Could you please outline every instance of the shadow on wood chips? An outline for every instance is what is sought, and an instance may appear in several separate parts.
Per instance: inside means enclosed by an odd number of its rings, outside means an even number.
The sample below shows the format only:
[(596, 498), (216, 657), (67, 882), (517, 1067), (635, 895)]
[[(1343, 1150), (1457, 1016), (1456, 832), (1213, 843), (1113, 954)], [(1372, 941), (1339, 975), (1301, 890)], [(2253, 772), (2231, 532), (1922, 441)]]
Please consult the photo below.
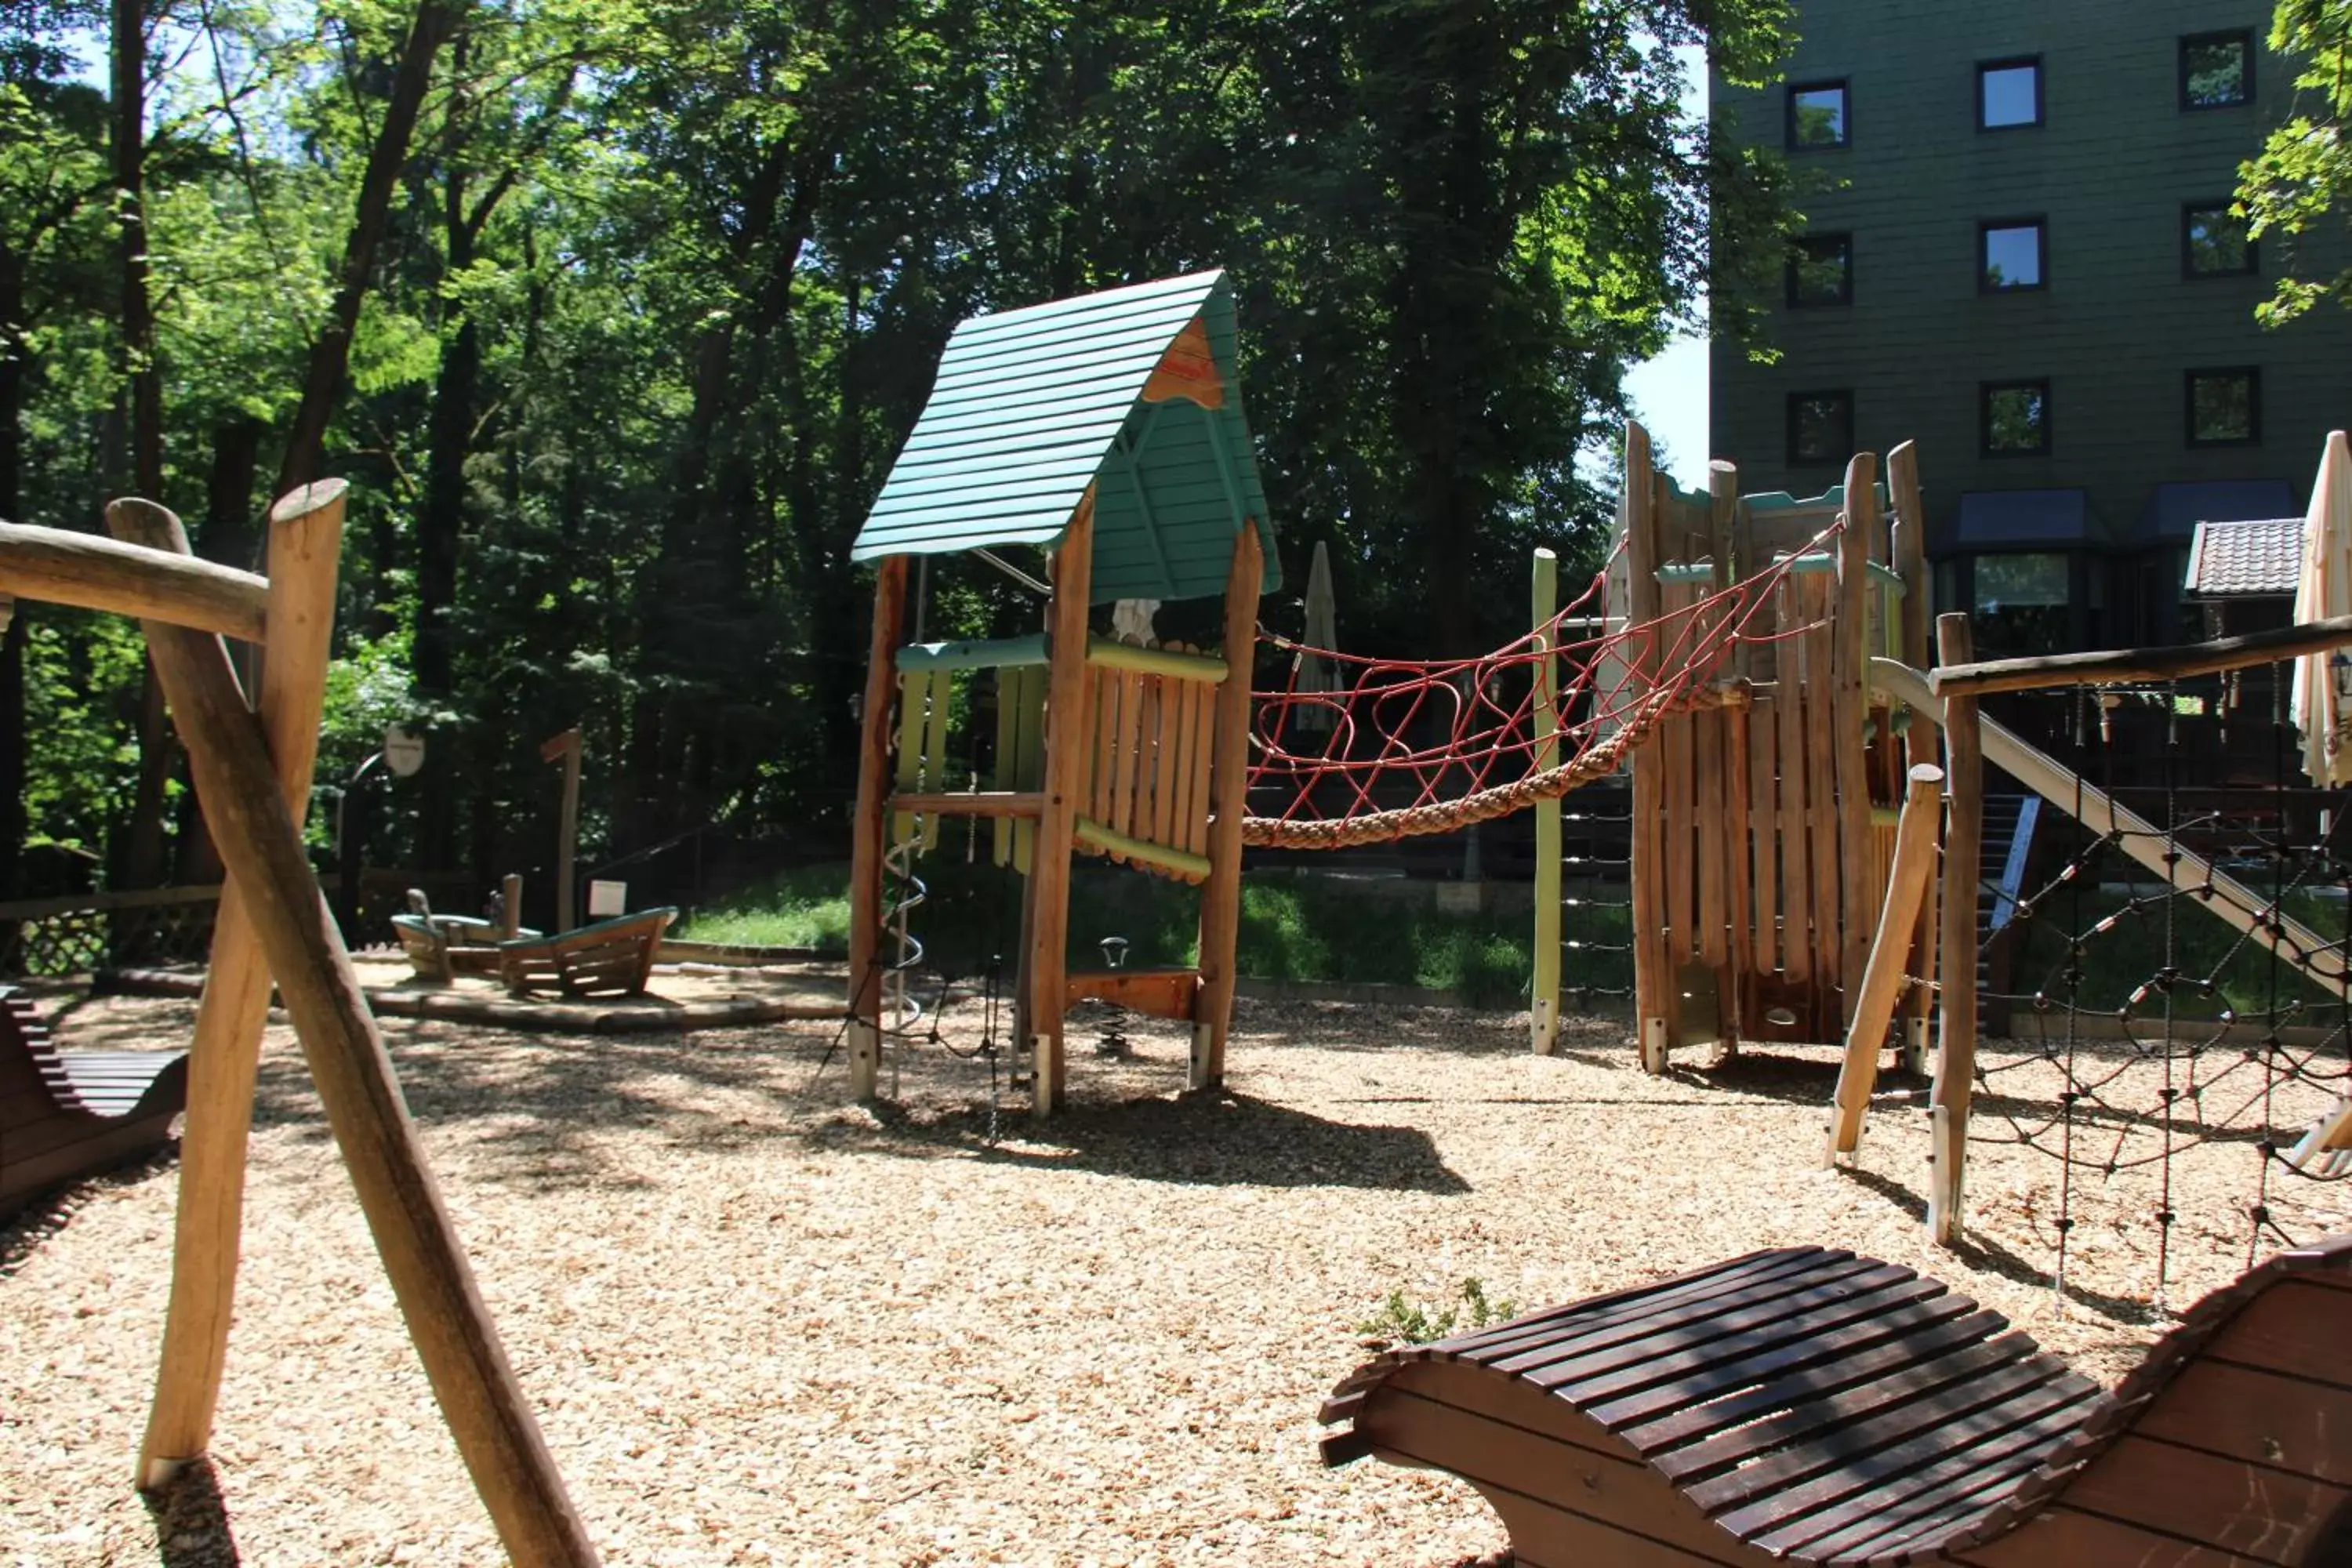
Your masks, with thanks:
[(985, 1106), (922, 1115), (883, 1105), (871, 1129), (830, 1123), (806, 1130), (807, 1140), (831, 1148), (866, 1146), (879, 1152), (927, 1157), (979, 1152), (986, 1159), (1037, 1168), (1070, 1169), (1131, 1179), (1189, 1184), (1358, 1187), (1454, 1195), (1471, 1192), (1470, 1183), (1444, 1164), (1430, 1134), (1417, 1128), (1333, 1121), (1297, 1110), (1228, 1091), (1071, 1106), (1044, 1128), (1031, 1122), (1024, 1109), (1008, 1105), (999, 1123), (1003, 1141), (988, 1145), (990, 1117)]
[(184, 1467), (174, 1478), (162, 1487), (142, 1494), (156, 1532), (159, 1563), (163, 1568), (233, 1568), (242, 1561), (227, 1518), (217, 1479), (210, 1461), (199, 1458)]

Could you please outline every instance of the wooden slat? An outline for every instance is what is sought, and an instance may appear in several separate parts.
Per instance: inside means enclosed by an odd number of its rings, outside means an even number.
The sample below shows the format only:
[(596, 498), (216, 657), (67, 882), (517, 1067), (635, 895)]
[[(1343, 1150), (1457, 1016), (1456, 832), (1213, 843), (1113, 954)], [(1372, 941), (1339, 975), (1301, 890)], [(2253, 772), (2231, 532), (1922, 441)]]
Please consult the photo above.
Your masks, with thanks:
[(1120, 710), (1116, 775), (1111, 792), (1110, 816), (1102, 819), (1118, 832), (1148, 838), (1149, 833), (1140, 831), (1138, 817), (1139, 795), (1149, 784), (1151, 725), (1158, 683), (1135, 672), (1120, 671), (1118, 679)]
[(1778, 782), (1779, 698), (1759, 699), (1759, 706), (1749, 721), (1748, 759), (1749, 807), (1749, 837), (1753, 858), (1752, 912), (1755, 973), (1769, 974), (1782, 967), (1781, 947), (1778, 930), (1780, 893), (1777, 878), (1779, 829), (1781, 814)]
[[(1697, 890), (1695, 907), (1697, 955), (1702, 963), (1720, 971), (1727, 962), (1728, 913), (1727, 879), (1726, 872), (1726, 805), (1725, 774), (1727, 764), (1727, 714), (1718, 711), (1696, 714), (1691, 721), (1697, 816), (1695, 824), (1697, 856)], [(1718, 986), (1721, 1000), (1729, 1001), (1729, 989)]]
[(1104, 1001), (1154, 1016), (1189, 1022), (1195, 1014), (1199, 973), (1189, 968), (1143, 968), (1097, 971), (1072, 971), (1067, 979), (1069, 1003), (1089, 999)]
[(1196, 682), (1162, 679), (1159, 683), (1158, 717), (1152, 782), (1150, 837), (1160, 844), (1174, 845), (1181, 840), (1178, 809), (1182, 783), (1189, 772), (1189, 759), (1186, 754), (1185, 716), (1193, 694), (1202, 689)]
[(2038, 1419), (1959, 1450), (1905, 1478), (1899, 1493), (1886, 1499), (1869, 1495), (1843, 1512), (1853, 1517), (1825, 1530), (1822, 1520), (1792, 1528), (1775, 1539), (1811, 1559), (1844, 1553), (1858, 1556), (1904, 1550), (1926, 1550), (2011, 1494), (2066, 1438), (2079, 1430), (2092, 1405), (2063, 1405)]
[[(2215, 1548), (2280, 1564), (2300, 1564), (2321, 1531), (2352, 1499), (2350, 1489), (2127, 1433), (2070, 1484), (2062, 1496), (2070, 1507), (2122, 1519)], [(2338, 1336), (2352, 1341), (2339, 1318)]]
[(1747, 1421), (1758, 1419), (1810, 1396), (1822, 1396), (1888, 1373), (1901, 1371), (1949, 1350), (1998, 1338), (2007, 1328), (2006, 1320), (1980, 1310), (1966, 1296), (1949, 1293), (1874, 1317), (1840, 1333), (1766, 1352), (1723, 1369), (1723, 1376), (1750, 1384), (1744, 1392), (1699, 1405), (1689, 1400), (1659, 1395), (1592, 1406), (1592, 1412), (1644, 1455), (1655, 1454)]
[(2260, 1560), (2194, 1544), (2113, 1520), (2089, 1515), (2062, 1505), (1986, 1545), (1953, 1554), (1954, 1561), (1979, 1568), (2048, 1568), (2053, 1565), (2131, 1564), (2147, 1568), (2255, 1568)]
[(1814, 972), (1811, 894), (1812, 884), (1809, 784), (1811, 772), (1806, 742), (1807, 638), (1795, 629), (1804, 623), (1806, 607), (1803, 578), (1786, 577), (1776, 590), (1781, 603), (1777, 623), (1782, 638), (1775, 644), (1780, 671), (1776, 679), (1780, 856), (1783, 915), (1782, 927), (1783, 966), (1788, 981), (1799, 986), (1811, 982)]
[(2352, 1331), (2347, 1331), (2347, 1308), (2345, 1294), (2312, 1281), (2290, 1279), (2273, 1285), (2238, 1315), (2213, 1342), (2210, 1353), (2215, 1358), (2300, 1379), (2314, 1379), (2352, 1388)]
[(1798, 1288), (1853, 1272), (1860, 1260), (1843, 1249), (1788, 1249), (1755, 1255), (1734, 1267), (1664, 1282), (1662, 1287), (1624, 1293), (1615, 1300), (1578, 1303), (1559, 1312), (1536, 1315), (1474, 1335), (1443, 1342), (1446, 1351), (1508, 1370), (1507, 1358), (1538, 1352), (1564, 1355), (1572, 1352), (1567, 1347), (1588, 1347), (1654, 1331), (1662, 1324), (1682, 1321), (1724, 1309), (1721, 1303), (1748, 1299), (1778, 1287)]
[[(2352, 1487), (2352, 1386), (2322, 1382), (2313, 1375), (2272, 1373), (2207, 1358), (2182, 1368), (2132, 1427), (2138, 1434), (2239, 1459), (2277, 1467)], [(2352, 1309), (2338, 1309), (2334, 1333), (2322, 1336), (2332, 1349), (2352, 1336)]]
[(1806, 671), (1809, 863), (1814, 879), (1808, 896), (1812, 924), (1815, 1028), (1840, 1012), (1832, 993), (1848, 980), (1839, 970), (1843, 949), (1838, 917), (1842, 876), (1842, 834), (1836, 790), (1837, 747), (1827, 740), (1836, 733), (1834, 658), (1835, 632), (1828, 620), (1834, 613), (1835, 584), (1826, 576), (1800, 577), (1816, 628), (1806, 636)]
[(1078, 678), (1080, 708), (1086, 716), (1089, 740), (1084, 749), (1087, 760), (1082, 813), (1106, 824), (1113, 820), (1112, 799), (1119, 735), (1118, 714), (1119, 674), (1109, 668), (1087, 664)]
[(2095, 1392), (2060, 1380), (2021, 1391), (2003, 1381), (2004, 1397), (1985, 1404), (1972, 1398), (1955, 1402), (1965, 1408), (1949, 1418), (1927, 1423), (1927, 1429), (1892, 1445), (1849, 1456), (1833, 1469), (1759, 1495), (1728, 1487), (1721, 1489), (1738, 1498), (1752, 1498), (1717, 1515), (1718, 1522), (1741, 1536), (1760, 1542), (1799, 1526), (1840, 1528), (1870, 1510), (1892, 1484), (1968, 1445), (1993, 1437), (2062, 1409), (2086, 1405)]
[(1186, 816), (1188, 848), (1205, 853), (1209, 842), (1211, 812), (1211, 770), (1216, 739), (1217, 698), (1204, 689), (1195, 689), (1193, 693), (1198, 708), (1195, 717), (1196, 735), (1190, 752), (1189, 806)]
[[(1686, 1344), (1724, 1331), (1721, 1325), (1743, 1315), (1794, 1310), (1836, 1298), (1858, 1279), (1890, 1283), (1908, 1273), (1867, 1258), (1850, 1257), (1698, 1298), (1668, 1313), (1630, 1311), (1614, 1315), (1609, 1331), (1538, 1345), (1522, 1353), (1486, 1363), (1496, 1369), (1527, 1376), (1549, 1388), (1572, 1384), (1580, 1391), (1590, 1382), (1652, 1354), (1660, 1340), (1677, 1339)], [(1605, 1390), (1588, 1396), (1606, 1397)]]
[[(1664, 921), (1664, 843), (1662, 823), (1661, 743), (1654, 740), (1634, 749), (1632, 764), (1633, 815), (1630, 874), (1631, 942), (1634, 951), (1635, 1026), (1639, 1056), (1646, 1071), (1663, 1071), (1668, 1041), (1664, 1037), (1666, 1013), (1675, 986), (1659, 931)], [(1656, 620), (1661, 602), (1657, 580), (1657, 487), (1648, 434), (1638, 422), (1629, 420), (1625, 427), (1627, 613), (1630, 626), (1640, 626)], [(1625, 699), (1635, 702), (1650, 689), (1659, 662), (1655, 651), (1639, 641), (1629, 644), (1633, 667), (1623, 683)]]

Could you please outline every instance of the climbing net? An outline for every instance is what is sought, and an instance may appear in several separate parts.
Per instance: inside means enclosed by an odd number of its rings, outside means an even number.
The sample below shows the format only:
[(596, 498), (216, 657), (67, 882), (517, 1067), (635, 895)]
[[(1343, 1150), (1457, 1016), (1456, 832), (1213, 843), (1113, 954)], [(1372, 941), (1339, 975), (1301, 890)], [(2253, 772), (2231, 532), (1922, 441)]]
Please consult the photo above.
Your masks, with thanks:
[[(1773, 593), (1798, 557), (1790, 554), (1748, 577), (1635, 625), (1610, 617), (1607, 568), (1546, 623), (1502, 647), (1475, 658), (1446, 660), (1386, 659), (1349, 655), (1261, 631), (1261, 639), (1292, 655), (1284, 688), (1255, 692), (1250, 784), (1255, 802), (1277, 795), (1287, 803), (1277, 815), (1245, 818), (1244, 843), (1297, 849), (1334, 849), (1449, 831), (1512, 814), (1614, 773), (1664, 717), (1719, 700), (1715, 685), (1739, 643), (1773, 641), (1795, 633), (1771, 630)], [(1840, 531), (1834, 522), (1805, 548), (1816, 552)], [(1539, 673), (1548, 658), (1556, 673), (1549, 690)], [(1541, 733), (1538, 713), (1548, 713), (1551, 733)]]
[[(2053, 1163), (2056, 1182), (2029, 1206), (2055, 1252), (2054, 1281), (2063, 1292), (2069, 1262), (2082, 1247), (2153, 1236), (2154, 1299), (2164, 1304), (2182, 1229), (2209, 1245), (2242, 1242), (2249, 1263), (2272, 1246), (2305, 1243), (2352, 1218), (2352, 853), (2341, 824), (2348, 792), (2302, 789), (2284, 667), (2125, 692), (2072, 690), (2062, 721), (2079, 759), (2072, 816), (2083, 822), (2094, 772), (2101, 793), (2136, 804), (2105, 832), (2084, 832), (2054, 874), (2018, 898), (2002, 941), (2015, 944), (2017, 986), (1988, 999), (2008, 1011), (2016, 1047), (1979, 1056), (1976, 1137), (2019, 1145)], [(2256, 755), (2271, 752), (2272, 780), (2263, 790), (2192, 788), (2189, 759)], [(2137, 743), (2153, 767), (2130, 771), (2118, 758)]]

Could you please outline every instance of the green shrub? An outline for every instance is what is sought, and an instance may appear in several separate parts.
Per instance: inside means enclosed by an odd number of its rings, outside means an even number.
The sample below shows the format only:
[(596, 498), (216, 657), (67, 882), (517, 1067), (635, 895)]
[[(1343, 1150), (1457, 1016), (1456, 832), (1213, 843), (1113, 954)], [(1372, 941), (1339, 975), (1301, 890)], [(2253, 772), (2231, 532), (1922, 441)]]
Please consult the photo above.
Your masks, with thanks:
[(1459, 1332), (1472, 1332), (1517, 1315), (1517, 1306), (1508, 1300), (1490, 1301), (1482, 1280), (1475, 1276), (1465, 1279), (1459, 1288), (1458, 1300), (1441, 1306), (1411, 1300), (1402, 1288), (1391, 1291), (1374, 1314), (1354, 1325), (1358, 1335), (1387, 1345), (1428, 1343)]

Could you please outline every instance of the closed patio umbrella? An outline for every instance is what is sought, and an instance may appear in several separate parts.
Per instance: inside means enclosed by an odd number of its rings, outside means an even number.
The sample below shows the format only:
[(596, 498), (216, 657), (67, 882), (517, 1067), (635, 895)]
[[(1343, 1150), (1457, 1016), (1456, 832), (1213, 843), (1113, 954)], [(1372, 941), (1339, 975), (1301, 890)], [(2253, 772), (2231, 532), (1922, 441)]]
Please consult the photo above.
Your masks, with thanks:
[[(1318, 540), (1314, 548), (1305, 598), (1305, 621), (1301, 641), (1309, 648), (1337, 649), (1336, 603), (1327, 543)], [(1339, 683), (1329, 661), (1309, 653), (1301, 653), (1294, 689), (1299, 693), (1334, 691)], [(1312, 704), (1297, 709), (1295, 721), (1301, 731), (1324, 731), (1332, 727), (1333, 716), (1329, 709)]]
[[(2305, 521), (2302, 568), (2294, 605), (2294, 620), (2301, 623), (2352, 614), (2352, 446), (2342, 430), (2328, 435)], [(2297, 659), (2293, 672), (2292, 700), (2294, 720), (2302, 737), (2304, 770), (2316, 784), (2337, 785), (2352, 781), (2352, 650), (2338, 649)]]

